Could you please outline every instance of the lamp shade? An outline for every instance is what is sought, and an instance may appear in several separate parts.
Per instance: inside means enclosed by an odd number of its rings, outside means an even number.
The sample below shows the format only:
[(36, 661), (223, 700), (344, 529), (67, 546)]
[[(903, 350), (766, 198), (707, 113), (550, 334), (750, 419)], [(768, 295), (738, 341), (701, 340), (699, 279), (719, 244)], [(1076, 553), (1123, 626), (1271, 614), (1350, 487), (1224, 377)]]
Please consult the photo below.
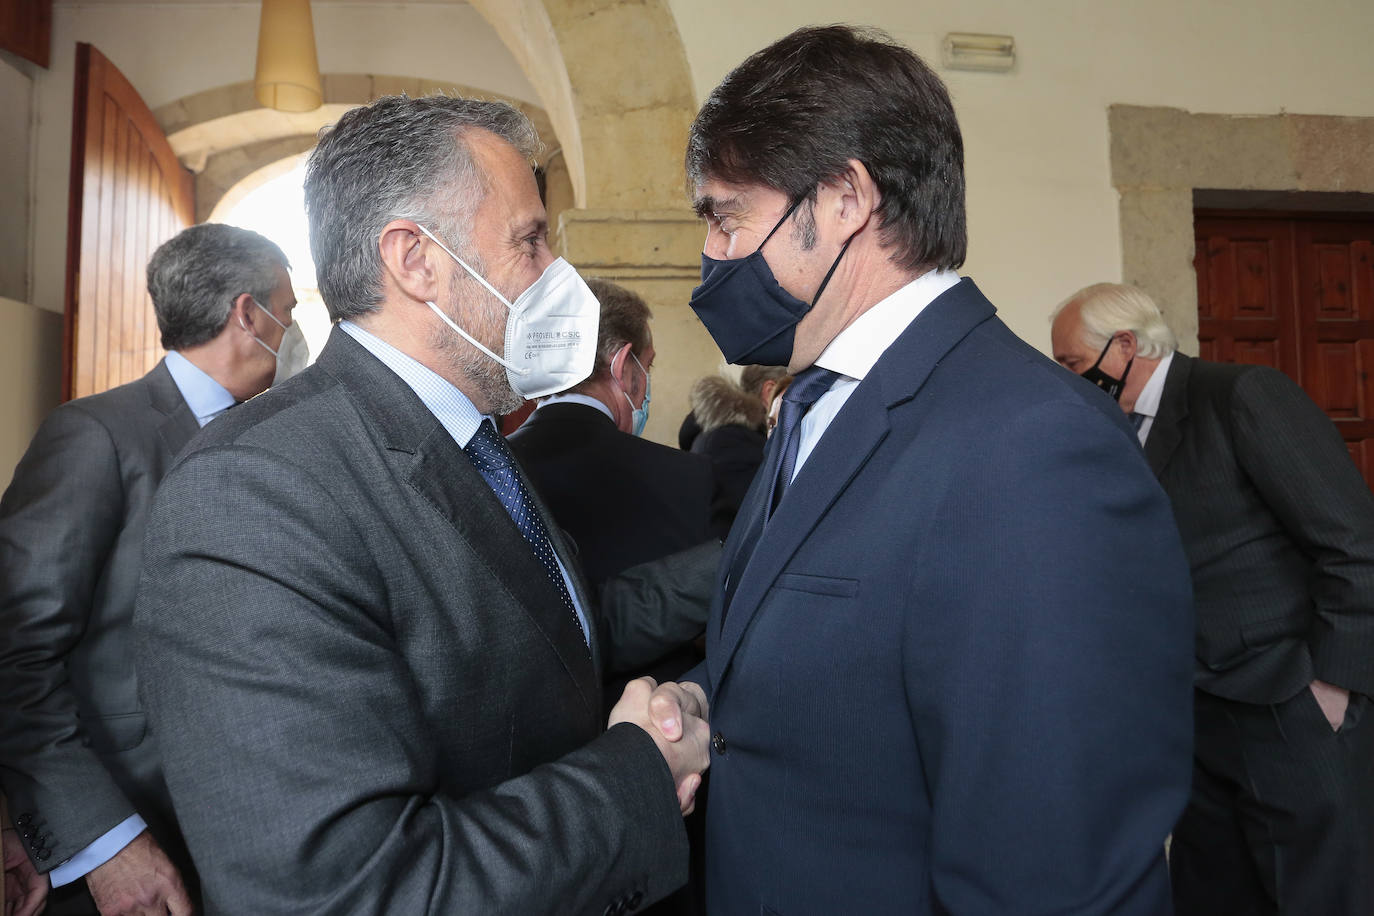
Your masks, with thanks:
[(255, 98), (264, 106), (285, 112), (307, 112), (320, 107), (323, 97), (309, 0), (262, 0), (255, 82)]

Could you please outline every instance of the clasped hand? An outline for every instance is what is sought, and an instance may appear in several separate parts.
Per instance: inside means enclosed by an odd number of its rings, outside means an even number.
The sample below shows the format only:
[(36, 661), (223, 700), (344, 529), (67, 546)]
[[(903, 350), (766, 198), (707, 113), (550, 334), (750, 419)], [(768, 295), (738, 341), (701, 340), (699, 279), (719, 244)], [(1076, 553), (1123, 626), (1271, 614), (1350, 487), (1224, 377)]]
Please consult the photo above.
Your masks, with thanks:
[(709, 764), (709, 746), (708, 703), (700, 687), (692, 682), (658, 684), (650, 677), (641, 677), (629, 683), (610, 715), (608, 727), (624, 722), (638, 725), (651, 736), (670, 768), (676, 787), (681, 812), (685, 816), (694, 809), (696, 791)]

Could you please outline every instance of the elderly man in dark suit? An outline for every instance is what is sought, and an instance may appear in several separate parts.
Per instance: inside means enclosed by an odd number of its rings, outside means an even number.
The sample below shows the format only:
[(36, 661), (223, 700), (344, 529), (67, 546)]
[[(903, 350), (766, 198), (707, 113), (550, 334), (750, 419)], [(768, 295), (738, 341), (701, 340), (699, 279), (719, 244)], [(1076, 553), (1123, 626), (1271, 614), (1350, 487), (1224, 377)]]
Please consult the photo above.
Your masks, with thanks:
[(148, 286), (167, 356), (140, 380), (63, 405), (45, 419), (0, 503), (0, 691), (6, 698), (0, 738), (0, 777), (17, 830), (4, 832), (6, 847), (20, 839), (35, 864), (58, 888), (53, 901), (69, 912), (94, 909), (79, 880), (106, 916), (149, 903), (186, 913), (190, 904), (178, 868), (194, 890), (194, 882), (163, 784), (155, 740), (149, 732), (134, 677), (131, 624), (144, 535), (155, 489), (178, 453), (204, 425), (230, 407), (263, 391), (274, 380), (295, 301), (284, 255), (274, 243), (253, 232), (217, 223), (189, 228), (158, 248), (148, 266)]
[(954, 274), (965, 252), (962, 140), (945, 86), (917, 56), (883, 35), (840, 26), (799, 30), (743, 62), (708, 96), (690, 132), (686, 166), (707, 231), (702, 280), (691, 302), (729, 361), (786, 364), (795, 374), (761, 468), (726, 544), (701, 677), (709, 696), (713, 752), (707, 822), (707, 895), (712, 914), (1161, 913), (1169, 905), (1163, 841), (1186, 800), (1190, 756), (1189, 609), (1186, 565), (1167, 503), (1114, 404), (1012, 335), (973, 283)]
[(595, 351), (596, 300), (566, 262), (553, 257), (531, 163), (538, 141), (527, 119), (507, 104), (440, 97), (388, 97), (345, 114), (321, 139), (309, 161), (305, 191), (320, 292), (337, 325), (314, 367), (217, 423), (167, 475), (154, 510), (137, 613), (139, 671), (163, 752), (169, 789), (213, 913), (624, 913), (673, 890), (687, 875), (683, 818), (707, 761), (705, 723), (687, 721), (687, 741), (666, 742), (649, 720), (647, 682), (636, 682), (605, 727), (600, 698), (601, 622), (563, 537), (492, 424), (491, 416), (584, 379)]
[(1154, 302), (1136, 287), (1099, 283), (1073, 294), (1053, 316), (1052, 346), (1058, 362), (1116, 392), (1122, 410), (1131, 416), (1151, 467), (1168, 493), (1191, 565), (1196, 607), (1196, 746), (1192, 798), (1174, 833), (1171, 863), (1176, 909), (1180, 914), (1277, 913), (1364, 916), (1374, 909), (1374, 724), (1369, 719), (1374, 683), (1374, 501), (1330, 419), (1285, 374), (1267, 367), (1211, 363), (1175, 352), (1175, 338)]

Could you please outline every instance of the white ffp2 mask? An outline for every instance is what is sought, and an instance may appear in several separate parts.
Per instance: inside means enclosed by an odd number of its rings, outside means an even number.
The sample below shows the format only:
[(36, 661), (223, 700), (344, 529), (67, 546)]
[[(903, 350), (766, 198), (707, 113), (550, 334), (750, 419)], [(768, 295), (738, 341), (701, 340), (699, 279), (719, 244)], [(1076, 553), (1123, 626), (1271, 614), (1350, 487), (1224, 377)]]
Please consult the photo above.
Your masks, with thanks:
[(425, 302), (449, 327), (482, 352), (505, 368), (509, 384), (514, 392), (528, 399), (554, 394), (582, 381), (591, 374), (595, 361), (600, 305), (594, 294), (569, 263), (561, 257), (550, 264), (536, 281), (512, 303), (427, 229), (421, 224), (418, 228), (508, 308), (504, 346), (505, 358), (494, 353), (459, 326), (432, 301)]
[(272, 348), (254, 334), (254, 340), (275, 358), (276, 364), (272, 386), (275, 386), (297, 374), (305, 368), (309, 360), (308, 344), (298, 323), (293, 321), (291, 325), (285, 325), (267, 308), (250, 295), (254, 304), (269, 318), (283, 328), (283, 335), (276, 349)]

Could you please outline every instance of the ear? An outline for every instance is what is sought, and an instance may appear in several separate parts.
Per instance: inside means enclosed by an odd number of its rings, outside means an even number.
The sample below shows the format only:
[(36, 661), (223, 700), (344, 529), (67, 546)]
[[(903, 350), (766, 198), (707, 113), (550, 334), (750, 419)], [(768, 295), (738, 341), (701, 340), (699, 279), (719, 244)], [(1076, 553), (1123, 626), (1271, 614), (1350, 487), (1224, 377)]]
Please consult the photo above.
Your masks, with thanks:
[(1138, 350), (1138, 342), (1133, 332), (1123, 330), (1114, 335), (1113, 343), (1121, 348), (1123, 355), (1127, 361), (1134, 359)]
[(250, 293), (242, 293), (233, 300), (225, 327), (247, 332), (251, 335), (256, 335), (258, 329), (256, 323), (260, 314)]
[(848, 238), (866, 226), (880, 203), (881, 195), (867, 168), (858, 159), (849, 159), (843, 174), (822, 183), (817, 207), (819, 221), (822, 208), (821, 200), (825, 201), (823, 208), (842, 238)]
[(624, 378), (625, 366), (628, 361), (631, 350), (631, 344), (627, 342), (617, 349), (608, 364), (608, 370), (613, 378), (625, 389)]
[(444, 252), (419, 230), (418, 224), (410, 220), (393, 220), (384, 227), (379, 237), (378, 244), (384, 272), (395, 286), (412, 299), (420, 302), (435, 300), (439, 288), (440, 272), (438, 268), (439, 258), (449, 258)]

